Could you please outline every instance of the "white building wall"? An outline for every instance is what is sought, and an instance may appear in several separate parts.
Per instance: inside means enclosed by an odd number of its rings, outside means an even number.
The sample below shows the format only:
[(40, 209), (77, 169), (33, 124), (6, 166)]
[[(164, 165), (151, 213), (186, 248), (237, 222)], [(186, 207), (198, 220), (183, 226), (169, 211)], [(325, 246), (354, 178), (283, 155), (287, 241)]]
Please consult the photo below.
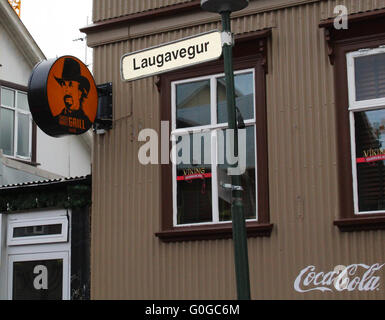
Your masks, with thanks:
[(67, 177), (85, 176), (91, 173), (91, 152), (86, 144), (80, 136), (71, 136), (60, 138), (53, 138), (47, 135), (38, 128), (37, 139), (37, 161), (40, 165), (39, 168), (51, 172)]
[(0, 64), (2, 65), (0, 68), (0, 79), (6, 81), (15, 83), (23, 86), (27, 86), (28, 84), (29, 77), (31, 73), (31, 66), (27, 62), (24, 56), (16, 46), (14, 42), (1, 24), (0, 25)]
[[(82, 137), (78, 136), (70, 136), (62, 138), (53, 138), (45, 134), (38, 127), (37, 136), (37, 163), (41, 164), (38, 168), (66, 177), (84, 176), (91, 173), (91, 150)], [(0, 80), (11, 82), (23, 86), (27, 86), (33, 67), (29, 65), (21, 50), (17, 46), (7, 31), (0, 22), (0, 65)]]

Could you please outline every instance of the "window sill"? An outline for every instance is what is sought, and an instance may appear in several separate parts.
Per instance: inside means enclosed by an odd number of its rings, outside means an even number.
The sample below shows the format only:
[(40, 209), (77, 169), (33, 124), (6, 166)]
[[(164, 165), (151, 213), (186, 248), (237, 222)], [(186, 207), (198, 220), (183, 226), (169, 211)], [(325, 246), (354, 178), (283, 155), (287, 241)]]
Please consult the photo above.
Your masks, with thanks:
[(40, 163), (37, 163), (30, 160), (25, 160), (17, 158), (10, 157), (10, 159), (17, 161), (21, 163), (29, 165), (35, 167), (37, 167), (41, 165)]
[[(228, 239), (232, 239), (232, 224), (223, 224), (225, 225), (220, 225), (189, 227), (185, 227), (175, 228), (168, 230), (162, 231), (155, 234), (158, 238), (164, 242), (180, 242), (184, 241), (207, 240)], [(247, 223), (247, 237), (270, 237), (274, 224), (261, 224), (254, 222), (250, 222), (252, 223)]]
[(16, 162), (28, 165), (35, 167), (37, 167), (41, 165), (40, 163), (33, 162), (32, 160), (28, 160), (15, 157), (6, 155), (2, 155), (7, 159), (9, 159), (13, 161), (17, 161)]
[(366, 231), (381, 230), (385, 230), (385, 215), (376, 215), (378, 216), (371, 215), (371, 216), (348, 218), (347, 218), (334, 221), (334, 225), (338, 227), (341, 232), (345, 232)]

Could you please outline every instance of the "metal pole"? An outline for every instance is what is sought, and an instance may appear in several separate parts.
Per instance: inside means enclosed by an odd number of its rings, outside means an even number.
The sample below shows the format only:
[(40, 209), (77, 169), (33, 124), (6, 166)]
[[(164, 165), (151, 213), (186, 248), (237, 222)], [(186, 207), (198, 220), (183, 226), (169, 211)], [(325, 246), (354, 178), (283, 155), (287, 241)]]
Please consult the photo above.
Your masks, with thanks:
[[(241, 187), (241, 177), (235, 174), (232, 178), (232, 204), (231, 208), (233, 225), (233, 234), (234, 250), (235, 266), (238, 300), (250, 300), (250, 291), (249, 268), (246, 226), (244, 214), (243, 199), (242, 201), (243, 192), (236, 187)], [(226, 84), (227, 106), (229, 129), (234, 130), (234, 140), (233, 144), (234, 150), (234, 156), (238, 157), (239, 153), (238, 138), (238, 132), (235, 102), (235, 91), (233, 67), (232, 52), (232, 45), (228, 44), (224, 44), (223, 48), (224, 64), (226, 79)], [(221, 12), (223, 32), (231, 34), (231, 25), (230, 16), (231, 12)]]

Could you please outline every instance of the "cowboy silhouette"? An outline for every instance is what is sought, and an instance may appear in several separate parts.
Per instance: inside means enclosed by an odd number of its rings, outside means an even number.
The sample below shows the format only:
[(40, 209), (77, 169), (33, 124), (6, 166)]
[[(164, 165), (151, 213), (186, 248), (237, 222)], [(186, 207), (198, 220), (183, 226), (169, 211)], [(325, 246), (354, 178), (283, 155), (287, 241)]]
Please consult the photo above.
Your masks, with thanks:
[(70, 58), (65, 58), (64, 64), (61, 78), (54, 77), (63, 90), (63, 111), (57, 116), (55, 118), (61, 126), (65, 126), (70, 127), (74, 130), (89, 128), (92, 124), (88, 117), (83, 110), (83, 102), (88, 96), (90, 89), (90, 84), (89, 80), (81, 75), (80, 63)]

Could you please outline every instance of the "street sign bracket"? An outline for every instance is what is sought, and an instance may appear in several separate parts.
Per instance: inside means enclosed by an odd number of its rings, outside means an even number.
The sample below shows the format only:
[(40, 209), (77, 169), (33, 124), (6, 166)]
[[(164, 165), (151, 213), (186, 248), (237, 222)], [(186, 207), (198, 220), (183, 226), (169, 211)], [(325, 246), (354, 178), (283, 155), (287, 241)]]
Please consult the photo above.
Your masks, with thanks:
[(225, 32), (221, 32), (222, 48), (225, 45), (234, 46), (235, 44), (235, 42), (233, 34), (231, 32), (227, 32), (223, 31)]
[(243, 187), (241, 186), (236, 186), (231, 184), (227, 184), (223, 183), (225, 184), (221, 184), (221, 187), (228, 190), (235, 191), (244, 191)]

